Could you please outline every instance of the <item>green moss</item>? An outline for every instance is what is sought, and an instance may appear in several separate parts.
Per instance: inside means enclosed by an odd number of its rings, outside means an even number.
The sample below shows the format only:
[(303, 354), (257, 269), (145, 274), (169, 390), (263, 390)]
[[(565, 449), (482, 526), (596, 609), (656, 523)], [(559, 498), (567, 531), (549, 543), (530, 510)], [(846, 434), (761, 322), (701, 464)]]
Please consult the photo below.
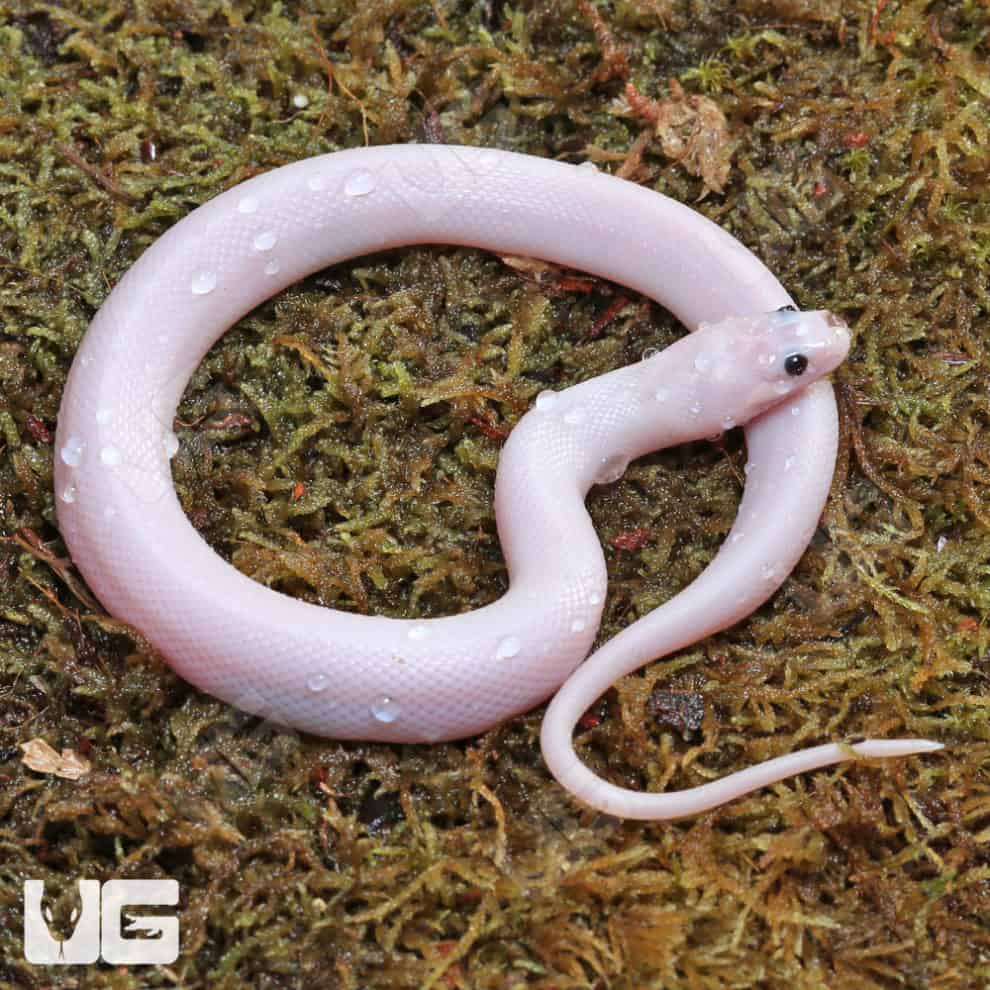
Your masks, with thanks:
[[(253, 3), (248, 0), (79, 0), (67, 6), (0, 0), (0, 852), (0, 986), (487, 988), (978, 987), (990, 983), (990, 779), (990, 533), (988, 419), (988, 14), (981, 3), (814, 4), (790, 0), (620, 0), (610, 3), (395, 0)], [(602, 774), (636, 788), (684, 787), (820, 740), (918, 733), (950, 743), (938, 757), (822, 770), (673, 826), (621, 822), (581, 810), (550, 779), (538, 750), (539, 711), (462, 744), (418, 748), (334, 743), (276, 730), (197, 693), (173, 676), (133, 631), (103, 615), (71, 566), (53, 521), (51, 436), (66, 373), (87, 324), (113, 284), (155, 238), (202, 201), (253, 174), (313, 154), (369, 142), (438, 140), (490, 145), (599, 164), (699, 207), (762, 255), (805, 308), (833, 308), (855, 326), (855, 350), (838, 375), (843, 448), (822, 530), (775, 600), (732, 630), (621, 681), (582, 723), (581, 754)], [(339, 265), (285, 292), (227, 333), (197, 371), (181, 405), (175, 478), (186, 512), (211, 545), (254, 578), (317, 603), (388, 615), (447, 615), (492, 601), (506, 585), (491, 509), (499, 442), (539, 390), (596, 376), (681, 333), (663, 311), (607, 283), (464, 250), (422, 247)], [(610, 590), (603, 639), (668, 598), (700, 572), (730, 526), (740, 493), (742, 442), (735, 437), (646, 457), (588, 503), (609, 558)], [(180, 881), (183, 952), (170, 971), (33, 969), (21, 957), (21, 881), (41, 877), (67, 893), (75, 877), (158, 876)], [(35, 737), (89, 755), (94, 772), (77, 782), (40, 776), (21, 765), (19, 744)], [(691, 130), (700, 112), (724, 115), (727, 129), (712, 147)], [(666, 99), (686, 113), (675, 134), (657, 132), (656, 106)], [(690, 144), (682, 162), (670, 158), (673, 136)]]

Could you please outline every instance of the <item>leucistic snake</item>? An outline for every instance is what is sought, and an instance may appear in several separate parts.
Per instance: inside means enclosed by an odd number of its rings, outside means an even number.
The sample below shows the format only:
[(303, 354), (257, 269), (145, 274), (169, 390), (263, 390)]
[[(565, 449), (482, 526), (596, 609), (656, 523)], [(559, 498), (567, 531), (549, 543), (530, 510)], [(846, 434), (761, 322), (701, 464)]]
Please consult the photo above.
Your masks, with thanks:
[[(571, 734), (580, 715), (621, 675), (730, 626), (768, 600), (797, 562), (815, 530), (830, 484), (837, 448), (837, 419), (832, 390), (823, 378), (845, 358), (849, 331), (827, 312), (795, 313), (791, 298), (763, 264), (730, 235), (694, 211), (661, 195), (594, 169), (490, 149), (408, 145), (344, 151), (294, 163), (244, 182), (193, 211), (151, 246), (112, 291), (85, 336), (70, 372), (58, 422), (55, 480), (59, 523), (77, 566), (108, 611), (138, 628), (186, 680), (243, 709), (321, 737), (426, 743), (471, 736), (553, 697), (540, 737), (546, 762), (561, 784), (590, 806), (625, 818), (664, 819), (697, 813), (794, 774), (851, 758), (906, 755), (940, 748), (925, 740), (870, 741), (805, 749), (685, 791), (656, 794), (625, 790), (596, 777), (575, 755)], [(456, 244), (537, 257), (616, 281), (656, 299), (694, 332), (656, 356), (558, 392), (544, 392), (513, 430), (500, 455), (494, 505), (511, 587), (497, 602), (465, 614), (423, 621), (358, 615), (302, 602), (253, 582), (212, 551), (184, 516), (172, 485), (169, 460), (178, 447), (170, 426), (184, 387), (211, 345), (239, 318), (279, 290), (328, 265), (386, 248), (423, 243)], [(583, 502), (591, 485), (616, 480), (630, 460), (660, 448), (710, 436), (736, 423), (744, 424), (750, 467), (736, 523), (710, 566), (682, 592), (611, 639), (582, 664), (596, 636), (606, 591), (605, 559)]]

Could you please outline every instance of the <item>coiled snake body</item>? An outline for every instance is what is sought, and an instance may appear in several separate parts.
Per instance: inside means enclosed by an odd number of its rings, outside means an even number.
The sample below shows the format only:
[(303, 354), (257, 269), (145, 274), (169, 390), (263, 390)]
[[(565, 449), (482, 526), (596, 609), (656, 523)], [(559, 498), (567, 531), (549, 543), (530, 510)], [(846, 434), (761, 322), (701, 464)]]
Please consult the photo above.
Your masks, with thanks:
[[(594, 170), (491, 149), (408, 145), (339, 152), (282, 167), (237, 186), (194, 211), (149, 248), (112, 292), (88, 330), (71, 370), (59, 418), (55, 477), (59, 522), (74, 560), (108, 611), (139, 628), (184, 678), (242, 708), (308, 732), (343, 739), (426, 742), (469, 736), (540, 703), (564, 684), (549, 707), (542, 730), (543, 751), (553, 773), (583, 801), (617, 815), (663, 819), (697, 812), (796, 772), (850, 757), (849, 749), (828, 744), (771, 761), (697, 789), (671, 794), (636, 794), (601, 781), (577, 760), (569, 737), (579, 716), (618, 676), (737, 622), (769, 597), (797, 562), (816, 526), (829, 487), (836, 451), (836, 412), (826, 375), (844, 358), (850, 340), (844, 327), (826, 313), (792, 313), (792, 299), (757, 258), (719, 227), (673, 200)], [(307, 604), (263, 587), (230, 567), (204, 543), (184, 516), (171, 483), (172, 417), (190, 376), (216, 338), (258, 303), (315, 270), (368, 252), (415, 243), (459, 244), (535, 256), (607, 277), (656, 298), (694, 332), (656, 357), (555, 393), (544, 393), (514, 429), (500, 456), (495, 509), (511, 587), (499, 601), (470, 613), (421, 621), (355, 615)], [(736, 524), (712, 565), (682, 593), (611, 640), (580, 666), (594, 640), (606, 591), (604, 557), (582, 501), (591, 484), (616, 479), (630, 459), (661, 447), (710, 435), (744, 422), (751, 468)], [(858, 743), (861, 755), (896, 755), (938, 748), (922, 740)]]

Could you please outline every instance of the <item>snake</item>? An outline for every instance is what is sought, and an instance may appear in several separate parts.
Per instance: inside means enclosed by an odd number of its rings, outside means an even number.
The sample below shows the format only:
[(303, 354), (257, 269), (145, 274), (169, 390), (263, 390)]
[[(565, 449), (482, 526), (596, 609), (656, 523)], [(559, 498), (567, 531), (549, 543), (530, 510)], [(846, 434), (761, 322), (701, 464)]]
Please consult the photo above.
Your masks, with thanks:
[[(575, 752), (573, 734), (578, 719), (619, 677), (739, 622), (772, 596), (801, 557), (818, 525), (831, 484), (838, 444), (837, 410), (829, 376), (851, 346), (849, 327), (828, 311), (803, 312), (758, 257), (720, 226), (672, 198), (596, 168), (488, 147), (408, 144), (341, 150), (283, 165), (239, 183), (190, 212), (151, 244), (112, 289), (85, 333), (69, 371), (57, 423), (54, 481), (58, 526), (76, 566), (107, 612), (138, 629), (184, 680), (248, 713), (320, 737), (390, 743), (436, 743), (473, 736), (551, 699), (540, 730), (541, 747), (548, 769), (581, 803), (619, 817), (659, 820), (700, 813), (793, 774), (856, 757), (902, 756), (941, 748), (924, 739), (835, 742), (793, 752), (685, 791), (644, 793), (617, 786), (596, 775)], [(416, 244), (450, 244), (538, 258), (619, 283), (658, 302), (691, 331), (658, 354), (558, 391), (544, 390), (513, 428), (499, 455), (494, 494), (496, 522), (510, 584), (500, 599), (473, 611), (423, 620), (358, 614), (296, 599), (246, 577), (207, 545), (184, 514), (172, 483), (171, 460), (179, 448), (172, 424), (182, 392), (212, 344), (246, 313), (287, 286), (329, 265), (385, 249)], [(605, 557), (584, 503), (590, 487), (617, 481), (631, 461), (651, 451), (720, 433), (738, 424), (744, 428), (748, 465), (739, 513), (718, 552), (695, 581), (592, 652), (608, 590)]]

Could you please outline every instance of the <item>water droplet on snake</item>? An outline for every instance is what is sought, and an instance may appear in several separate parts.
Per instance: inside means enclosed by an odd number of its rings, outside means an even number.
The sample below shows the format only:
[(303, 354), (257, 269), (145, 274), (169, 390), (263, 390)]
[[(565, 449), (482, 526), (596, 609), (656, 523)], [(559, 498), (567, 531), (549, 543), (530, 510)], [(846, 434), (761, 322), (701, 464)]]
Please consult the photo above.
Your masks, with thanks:
[(168, 431), (162, 438), (163, 447), (167, 457), (171, 460), (177, 453), (179, 449), (179, 442), (178, 438), (174, 432)]
[(347, 196), (354, 197), (361, 197), (370, 194), (376, 188), (376, 180), (374, 174), (367, 170), (359, 170), (352, 173), (345, 182), (344, 191)]
[(85, 444), (80, 438), (74, 437), (70, 437), (60, 451), (61, 460), (67, 465), (71, 467), (77, 467), (81, 462)]
[(495, 657), (499, 660), (508, 659), (516, 656), (521, 651), (521, 644), (519, 639), (514, 636), (508, 636), (499, 641), (496, 651)]
[(586, 627), (586, 620), (579, 618), (572, 621), (570, 628), (573, 633), (581, 633)]
[(371, 706), (370, 711), (374, 719), (381, 723), (388, 724), (393, 722), (398, 718), (401, 713), (401, 706), (393, 699), (387, 696), (383, 696), (374, 702)]
[(191, 292), (195, 295), (205, 295), (210, 293), (216, 288), (217, 282), (217, 277), (216, 272), (205, 270), (197, 273), (193, 276), (190, 285)]
[(629, 460), (627, 455), (621, 453), (602, 458), (594, 479), (596, 484), (610, 484), (621, 478), (628, 468)]
[(253, 241), (253, 246), (256, 251), (263, 252), (271, 250), (276, 244), (278, 240), (278, 236), (275, 231), (269, 230), (260, 233), (256, 235)]
[(552, 408), (555, 404), (557, 400), (557, 394), (551, 390), (544, 390), (538, 394), (535, 403), (535, 408), (541, 411), (546, 411)]
[(78, 493), (77, 488), (73, 485), (68, 485), (63, 490), (60, 497), (63, 502), (70, 504), (75, 502)]
[(329, 683), (329, 678), (326, 674), (318, 673), (310, 677), (307, 681), (307, 687), (310, 692), (317, 693), (321, 692), (326, 689)]
[(266, 265), (264, 270), (267, 275), (272, 276), (278, 274), (281, 269), (281, 265), (278, 259), (271, 259)]

